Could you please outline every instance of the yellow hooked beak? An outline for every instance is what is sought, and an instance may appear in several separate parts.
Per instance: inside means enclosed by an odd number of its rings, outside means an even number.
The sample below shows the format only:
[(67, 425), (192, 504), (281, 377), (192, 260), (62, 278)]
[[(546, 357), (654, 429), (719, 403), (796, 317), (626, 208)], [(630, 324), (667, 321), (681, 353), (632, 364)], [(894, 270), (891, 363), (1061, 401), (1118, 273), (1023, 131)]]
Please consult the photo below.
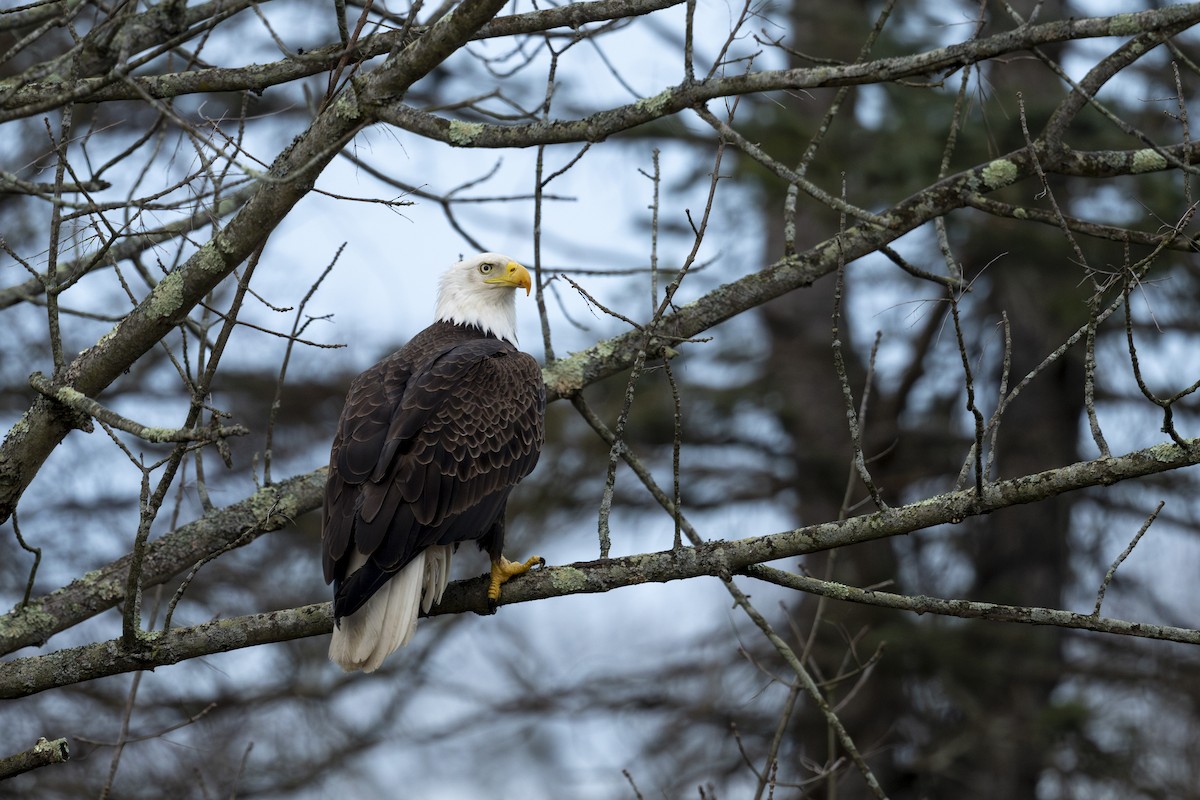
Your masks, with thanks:
[(502, 274), (487, 278), (483, 282), (490, 284), (511, 286), (515, 288), (523, 288), (528, 296), (531, 290), (532, 280), (529, 271), (522, 265), (514, 261), (509, 261), (501, 270)]

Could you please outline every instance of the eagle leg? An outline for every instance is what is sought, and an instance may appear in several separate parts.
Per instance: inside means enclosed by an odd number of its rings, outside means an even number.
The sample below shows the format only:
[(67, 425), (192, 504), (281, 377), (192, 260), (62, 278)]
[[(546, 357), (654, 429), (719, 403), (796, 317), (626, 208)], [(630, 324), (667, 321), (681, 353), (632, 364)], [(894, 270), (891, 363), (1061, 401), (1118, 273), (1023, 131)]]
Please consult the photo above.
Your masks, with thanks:
[(492, 562), (490, 582), (487, 594), (489, 612), (494, 613), (498, 606), (502, 584), (506, 582), (513, 577), (523, 574), (536, 566), (545, 566), (545, 559), (539, 556), (532, 556), (524, 562), (512, 562), (500, 555), (500, 558)]

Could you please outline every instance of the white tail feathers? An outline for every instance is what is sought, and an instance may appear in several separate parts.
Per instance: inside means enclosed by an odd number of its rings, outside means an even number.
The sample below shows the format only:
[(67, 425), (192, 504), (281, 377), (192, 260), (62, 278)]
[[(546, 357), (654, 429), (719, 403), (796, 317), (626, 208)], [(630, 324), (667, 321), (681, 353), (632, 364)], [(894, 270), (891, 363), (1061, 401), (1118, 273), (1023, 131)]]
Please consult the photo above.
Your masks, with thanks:
[[(388, 581), (355, 613), (341, 619), (340, 626), (334, 629), (329, 651), (329, 658), (346, 671), (360, 670), (370, 672), (376, 670), (387, 656), (410, 640), (416, 628), (419, 610), (427, 611), (440, 599), (448, 582), (452, 546), (433, 546), (420, 553), (396, 575)], [(351, 552), (347, 575), (351, 574), (366, 563), (366, 557), (355, 551)]]

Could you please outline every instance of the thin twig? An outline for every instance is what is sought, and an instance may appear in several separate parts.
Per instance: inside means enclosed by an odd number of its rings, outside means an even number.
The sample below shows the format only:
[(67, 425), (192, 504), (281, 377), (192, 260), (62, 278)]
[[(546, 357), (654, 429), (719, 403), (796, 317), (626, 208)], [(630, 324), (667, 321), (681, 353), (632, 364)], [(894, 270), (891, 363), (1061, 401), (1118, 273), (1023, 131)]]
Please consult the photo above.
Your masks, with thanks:
[(1149, 529), (1165, 505), (1165, 501), (1159, 501), (1155, 509), (1149, 516), (1121, 554), (1116, 558), (1107, 571), (1099, 587), (1095, 604), (1092, 614), (1093, 617), (1099, 617), (1101, 608), (1107, 589), (1115, 576), (1116, 571), (1123, 562), (1132, 552), (1142, 537)]
[(959, 314), (958, 295), (952, 291), (948, 293), (958, 349), (961, 359), (967, 396), (966, 401), (967, 410), (972, 414), (974, 421), (974, 444), (973, 448), (975, 481), (975, 489), (977, 496), (982, 497), (984, 480), (983, 451), (985, 436), (984, 416), (976, 404), (974, 380)]
[(108, 774), (99, 796), (100, 800), (107, 800), (111, 794), (112, 788), (125, 746), (128, 740), (129, 728), (141, 680), (146, 673), (140, 671), (134, 673), (124, 706), (117, 740), (114, 745), (114, 751), (110, 762)]
[(1111, 452), (1100, 426), (1095, 399), (1096, 349), (1096, 334), (1098, 326), (1097, 318), (1102, 293), (1095, 291), (1089, 301), (1089, 320), (1086, 333), (1084, 366), (1085, 374), (1084, 399), (1090, 432), (1101, 457), (1110, 457)]
[(886, 794), (833, 709), (828, 704), (821, 689), (790, 647), (774, 630), (767, 620), (750, 603), (748, 598), (736, 585), (731, 578), (725, 578), (724, 584), (733, 597), (735, 602), (759, 628), (797, 677), (801, 685), (824, 718), (827, 727), (863, 777), (872, 795), (880, 800), (886, 800)]
[[(836, 373), (841, 387), (853, 450), (852, 463), (877, 508), (882, 510), (888, 507), (874, 483), (867, 467), (863, 450), (862, 437), (859, 420), (842, 350), (840, 325), (842, 305), (845, 283), (845, 263), (840, 261), (834, 293), (834, 307), (831, 324), (832, 340), (832, 349)], [(841, 226), (845, 224), (845, 215), (841, 214)], [(865, 395), (868, 390), (864, 388), (864, 404)]]
[(725, 145), (722, 140), (717, 147), (704, 211), (698, 225), (693, 224), (694, 235), (692, 248), (679, 271), (666, 288), (663, 297), (650, 321), (642, 330), (643, 339), (627, 382), (624, 399), (610, 446), (607, 474), (598, 516), (598, 534), (601, 558), (607, 558), (611, 544), (609, 521), (613, 497), (615, 490), (616, 464), (626, 448), (623, 437), (625, 427), (632, 404), (636, 384), (641, 375), (655, 333), (682, 281), (695, 261), (709, 221), (720, 176), (720, 169)]
[[(65, 366), (58, 308), (58, 297), (60, 290), (58, 286), (57, 273), (58, 255), (61, 244), (62, 204), (56, 201), (52, 207), (50, 224), (45, 287), (49, 337), (55, 374), (61, 372)], [(62, 110), (59, 135), (56, 140), (50, 128), (49, 119), (45, 120), (47, 131), (55, 148), (57, 159), (54, 184), (56, 200), (61, 199), (67, 167), (67, 150), (70, 139), (74, 105), (66, 104)]]
[(999, 384), (997, 390), (997, 403), (995, 411), (989, 420), (987, 432), (990, 436), (990, 443), (984, 470), (985, 480), (990, 480), (992, 476), (992, 469), (999, 450), (998, 438), (1003, 412), (1006, 408), (1004, 399), (1007, 395), (1012, 366), (1012, 335), (1011, 326), (1007, 311), (1003, 310), (1001, 314), (1001, 325), (1003, 333), (1003, 352)]
[(652, 314), (658, 303), (658, 256), (659, 222), (661, 206), (661, 200), (660, 196), (661, 184), (660, 149), (655, 147), (652, 151), (653, 174), (649, 176), (653, 185), (653, 196), (650, 208), (651, 212), (650, 288), (650, 306)]
[(269, 413), (264, 447), (263, 464), (263, 482), (268, 486), (272, 483), (271, 468), (273, 436), (279, 410), (282, 404), (282, 395), (288, 367), (294, 345), (298, 340), (299, 334), (303, 332), (311, 319), (301, 324), (305, 308), (324, 280), (331, 273), (346, 245), (344, 241), (338, 248), (330, 262), (312, 284), (297, 307), (290, 335), (287, 338), (287, 342), (275, 386), (275, 391)]
[(636, 785), (632, 776), (628, 769), (623, 769), (622, 774), (626, 779), (634, 793), (635, 800), (645, 800), (644, 797)]
[(17, 513), (15, 510), (11, 517), (12, 524), (15, 536), (20, 547), (27, 552), (33, 554), (34, 558), (26, 584), (20, 608), (24, 609), (28, 605), (31, 595), (42, 554), (41, 548), (30, 546), (25, 540), (21, 532)]
[[(243, 546), (253, 540), (262, 533), (264, 529), (262, 525), (254, 525), (247, 528), (241, 535), (227, 543), (222, 547), (207, 554), (195, 563), (181, 582), (168, 604), (162, 630), (165, 632), (169, 631), (177, 605), (202, 567), (226, 553)], [(276, 506), (271, 506), (263, 516), (263, 521), (269, 520), (276, 511)]]
[(1177, 430), (1174, 424), (1174, 403), (1200, 389), (1200, 380), (1166, 398), (1160, 398), (1150, 389), (1143, 377), (1135, 343), (1130, 297), (1133, 280), (1126, 282), (1123, 293), (1125, 314), (1125, 326), (1128, 351), (1135, 380), (1139, 389), (1145, 398), (1162, 409), (1163, 419), (1161, 430), (1169, 435), (1175, 443), (1183, 446), (1184, 439)]
[(683, 547), (680, 520), (682, 507), (680, 466), (683, 435), (682, 430), (682, 407), (680, 391), (668, 358), (663, 355), (662, 364), (671, 392), (673, 407), (672, 468), (673, 507), (677, 510), (673, 516), (674, 527), (673, 548), (677, 550)]
[(766, 757), (763, 771), (758, 774), (758, 780), (754, 800), (761, 800), (764, 791), (777, 774), (779, 752), (801, 691), (801, 686), (797, 684), (792, 684), (789, 690), (779, 717)]

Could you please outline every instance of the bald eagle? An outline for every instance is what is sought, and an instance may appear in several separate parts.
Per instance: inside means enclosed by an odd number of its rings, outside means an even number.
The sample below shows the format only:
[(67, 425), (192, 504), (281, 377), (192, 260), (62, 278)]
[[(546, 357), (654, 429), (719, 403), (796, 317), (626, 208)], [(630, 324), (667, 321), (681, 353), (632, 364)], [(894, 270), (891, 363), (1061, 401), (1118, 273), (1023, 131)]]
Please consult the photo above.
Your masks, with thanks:
[(532, 287), (528, 269), (507, 257), (486, 252), (451, 266), (440, 279), (434, 322), (397, 351), (362, 373), (352, 383), (333, 439), (324, 503), (322, 551), (325, 582), (334, 584), (334, 629), (329, 655), (345, 671), (377, 669), (388, 654), (410, 641), (420, 609), (427, 612), (441, 597), (448, 580), (451, 552), (462, 542), (475, 540), (492, 560), (489, 606), (495, 606), (503, 582), (542, 561), (538, 556), (517, 564), (502, 557), (506, 505), (511, 489), (534, 469), (543, 443), (545, 392), (538, 362), (517, 349), (515, 289)]

